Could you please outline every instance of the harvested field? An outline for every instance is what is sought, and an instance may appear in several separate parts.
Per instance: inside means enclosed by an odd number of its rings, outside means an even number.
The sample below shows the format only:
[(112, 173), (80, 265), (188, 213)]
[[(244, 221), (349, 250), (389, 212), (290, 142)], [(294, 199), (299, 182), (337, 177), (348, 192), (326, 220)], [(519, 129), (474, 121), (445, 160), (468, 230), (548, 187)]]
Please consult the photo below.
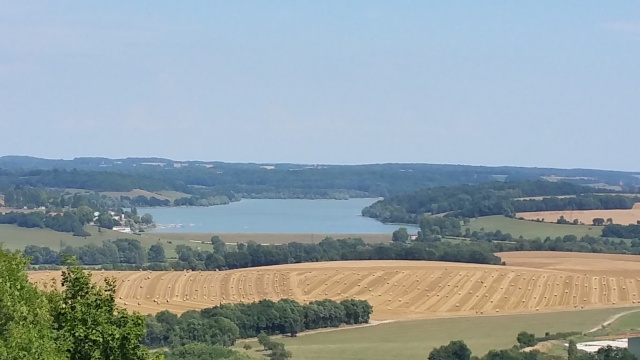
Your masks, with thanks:
[(632, 209), (614, 210), (585, 210), (581, 211), (577, 210), (571, 211), (555, 211), (533, 212), (527, 212), (517, 213), (517, 217), (521, 217), (530, 220), (543, 219), (547, 222), (555, 222), (560, 216), (564, 216), (570, 222), (576, 219), (585, 224), (592, 224), (593, 218), (613, 219), (614, 223), (623, 225), (634, 224), (640, 220), (640, 203), (636, 203)]
[[(267, 299), (293, 298), (302, 302), (325, 298), (335, 299), (356, 298), (368, 300), (374, 307), (373, 320), (380, 320), (484, 314), (515, 313), (628, 305), (640, 303), (640, 258), (631, 256), (569, 253), (537, 252), (501, 253), (508, 266), (497, 266), (434, 262), (390, 261), (359, 261), (295, 264), (217, 272), (93, 272), (93, 278), (98, 281), (109, 275), (117, 278), (117, 296), (119, 304), (144, 313), (152, 313), (166, 309), (177, 312), (207, 307), (227, 302), (246, 302)], [(59, 279), (60, 272), (30, 272), (31, 279), (38, 283)]]

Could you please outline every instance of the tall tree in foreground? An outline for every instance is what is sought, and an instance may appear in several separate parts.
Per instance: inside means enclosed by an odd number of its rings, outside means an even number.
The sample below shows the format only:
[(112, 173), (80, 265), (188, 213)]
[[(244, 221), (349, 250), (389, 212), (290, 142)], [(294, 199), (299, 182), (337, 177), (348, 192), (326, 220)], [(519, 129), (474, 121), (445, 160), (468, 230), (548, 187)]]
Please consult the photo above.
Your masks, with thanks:
[(67, 358), (60, 347), (55, 342), (55, 336), (52, 326), (52, 318), (49, 313), (49, 307), (45, 294), (30, 283), (24, 270), (29, 261), (18, 253), (4, 250), (0, 243), (0, 359), (9, 360), (28, 359), (51, 360), (65, 359)]
[(105, 285), (101, 286), (92, 282), (89, 273), (74, 265), (69, 267), (62, 272), (62, 290), (55, 289), (48, 292), (48, 297), (58, 344), (63, 347), (70, 360), (144, 360), (153, 358), (161, 359), (161, 355), (151, 356), (148, 351), (140, 342), (144, 334), (144, 317), (136, 313), (130, 314), (115, 304), (115, 279), (105, 279)]

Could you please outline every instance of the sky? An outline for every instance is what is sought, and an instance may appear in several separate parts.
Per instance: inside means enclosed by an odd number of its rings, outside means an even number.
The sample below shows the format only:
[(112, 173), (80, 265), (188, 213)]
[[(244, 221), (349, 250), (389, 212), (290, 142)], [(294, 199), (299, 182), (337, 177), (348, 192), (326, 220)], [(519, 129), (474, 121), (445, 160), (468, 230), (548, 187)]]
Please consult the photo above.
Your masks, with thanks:
[(139, 1), (101, 2), (0, 0), (0, 155), (28, 155), (48, 158), (157, 156), (180, 160), (210, 160), (240, 162), (280, 162), (338, 164), (402, 162), (610, 169), (640, 171), (637, 146), (640, 135), (640, 2), (636, 1), (223, 1)]

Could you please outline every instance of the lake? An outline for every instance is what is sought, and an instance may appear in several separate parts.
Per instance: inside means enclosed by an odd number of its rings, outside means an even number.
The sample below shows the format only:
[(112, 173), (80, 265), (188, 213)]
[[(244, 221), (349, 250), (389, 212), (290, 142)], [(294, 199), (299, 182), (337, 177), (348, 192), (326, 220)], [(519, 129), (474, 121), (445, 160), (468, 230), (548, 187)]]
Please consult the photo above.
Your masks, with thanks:
[[(331, 200), (269, 199), (248, 199), (226, 205), (201, 207), (138, 208), (138, 214), (150, 213), (158, 225), (154, 232), (178, 232), (261, 233), (390, 233), (397, 229), (399, 225), (387, 225), (372, 219), (361, 216), (361, 210), (379, 199), (365, 199)], [(410, 232), (417, 232), (417, 227), (407, 227)]]

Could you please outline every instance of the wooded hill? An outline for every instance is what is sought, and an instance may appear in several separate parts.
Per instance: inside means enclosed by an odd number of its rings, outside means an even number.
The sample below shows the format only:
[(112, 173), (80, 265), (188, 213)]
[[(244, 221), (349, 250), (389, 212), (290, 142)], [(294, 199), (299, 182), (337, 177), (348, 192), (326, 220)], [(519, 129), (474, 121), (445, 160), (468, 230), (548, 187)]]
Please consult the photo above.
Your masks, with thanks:
[[(134, 158), (118, 159), (96, 158), (78, 158), (71, 160), (54, 160), (15, 156), (0, 157), (0, 193), (16, 186), (28, 186), (36, 188), (79, 189), (94, 191), (114, 191), (125, 192), (140, 188), (152, 192), (164, 190), (180, 191), (201, 199), (216, 196), (225, 196), (229, 199), (250, 198), (321, 198), (344, 199), (351, 197), (386, 197), (423, 188), (459, 184), (476, 184), (498, 180), (514, 181), (539, 179), (545, 177), (552, 177), (579, 184), (619, 186), (623, 182), (625, 190), (637, 190), (640, 180), (634, 173), (615, 171), (573, 169), (556, 169), (425, 164), (314, 165), (304, 164), (270, 164), (181, 161), (158, 158)], [(181, 204), (192, 204), (183, 199)]]
[(514, 217), (517, 212), (532, 211), (617, 209), (631, 209), (636, 201), (640, 201), (640, 195), (633, 197), (606, 190), (564, 182), (538, 181), (494, 182), (471, 185), (467, 184), (429, 188), (389, 197), (379, 201), (364, 209), (361, 214), (384, 222), (397, 223), (418, 223), (422, 214), (444, 214), (449, 217), (463, 217), (470, 218), (494, 215)]

